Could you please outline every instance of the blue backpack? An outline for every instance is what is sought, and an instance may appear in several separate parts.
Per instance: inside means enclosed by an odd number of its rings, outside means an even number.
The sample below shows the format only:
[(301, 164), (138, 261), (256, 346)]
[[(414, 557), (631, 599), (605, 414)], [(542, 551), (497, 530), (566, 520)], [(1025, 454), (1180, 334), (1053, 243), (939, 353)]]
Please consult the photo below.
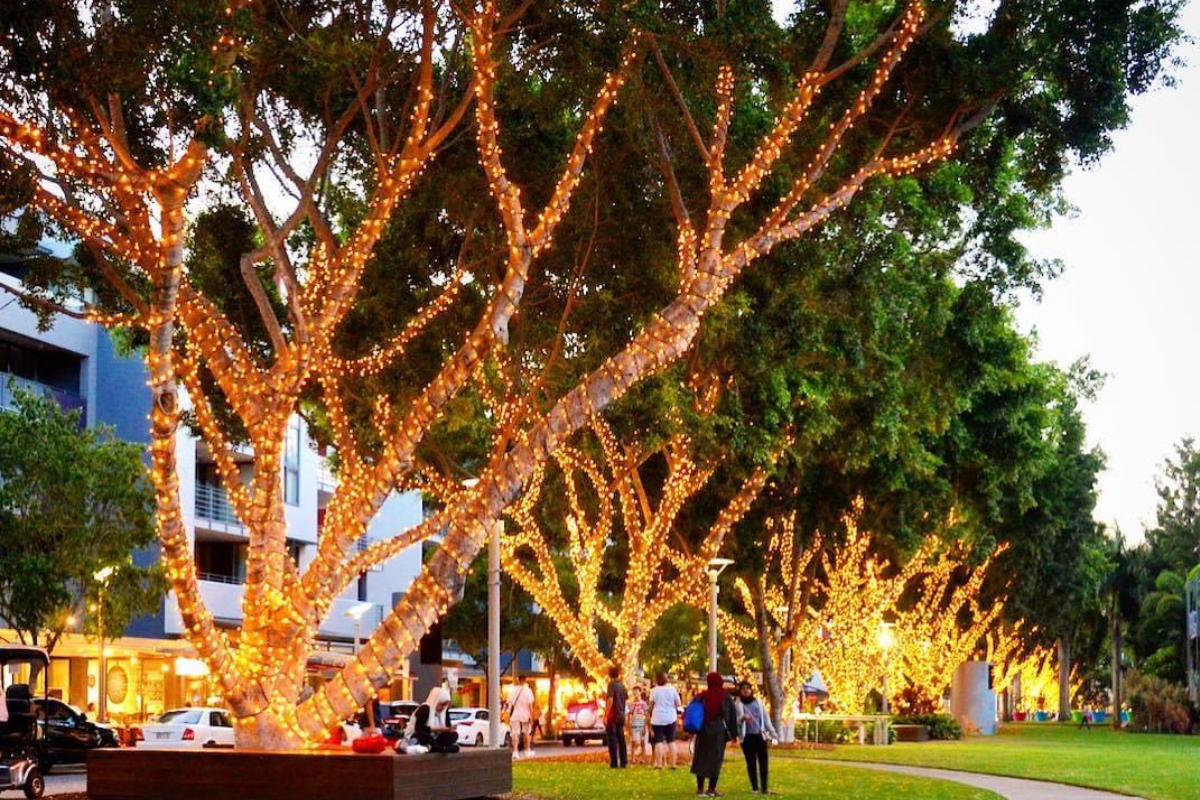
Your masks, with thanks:
[(705, 720), (705, 706), (704, 701), (701, 697), (696, 697), (689, 702), (685, 709), (683, 716), (683, 731), (690, 734), (697, 734), (703, 729)]

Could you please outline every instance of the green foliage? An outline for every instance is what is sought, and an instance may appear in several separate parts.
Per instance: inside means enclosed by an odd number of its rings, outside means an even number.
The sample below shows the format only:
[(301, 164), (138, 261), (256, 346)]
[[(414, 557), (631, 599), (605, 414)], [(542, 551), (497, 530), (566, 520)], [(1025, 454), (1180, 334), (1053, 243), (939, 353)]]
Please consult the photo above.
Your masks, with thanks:
[(1095, 483), (1105, 460), (1098, 449), (1087, 449), (1085, 428), (1079, 407), (1080, 392), (1061, 374), (1050, 383), (1052, 393), (1045, 398), (1042, 413), (1050, 419), (1040, 448), (1047, 460), (1030, 485), (1030, 493), (1024, 501), (1005, 498), (1000, 504), (1007, 509), (1003, 523), (996, 528), (995, 537), (1011, 542), (1013, 547), (998, 562), (998, 573), (1021, 576), (1010, 588), (1010, 600), (1005, 610), (1010, 619), (1024, 619), (1027, 626), (1037, 626), (1045, 646), (1062, 637), (1071, 643), (1089, 619), (1099, 615), (1102, 608), (1101, 595), (1110, 574), (1105, 533), (1092, 517), (1096, 500)]
[[(133, 551), (151, 546), (155, 539), (152, 495), (139, 446), (118, 440), (104, 428), (80, 429), (78, 412), (65, 412), (52, 400), (19, 393), (16, 411), (0, 414), (0, 615), (24, 642), (52, 648), (68, 625), (68, 616), (76, 616), (86, 633), (95, 633), (99, 616), (90, 609), (102, 601), (105, 638), (117, 638), (133, 618), (158, 609), (165, 584), (157, 568), (141, 568), (130, 563)], [(94, 578), (94, 573), (109, 566), (116, 568), (103, 588)]]
[(1145, 540), (1132, 554), (1134, 560), (1132, 603), (1123, 612), (1129, 625), (1129, 640), (1138, 670), (1143, 675), (1177, 683), (1186, 682), (1185, 651), (1186, 619), (1185, 588), (1187, 577), (1197, 569), (1200, 549), (1200, 453), (1191, 437), (1185, 437), (1176, 446), (1174, 455), (1166, 460), (1156, 481), (1159, 500), (1155, 526), (1146, 531)]
[[(995, 737), (972, 736), (957, 742), (945, 742), (932, 747), (927, 743), (898, 743), (886, 748), (839, 748), (831, 752), (815, 752), (810, 755), (823, 759), (878, 762), (985, 773), (1065, 783), (1156, 800), (1196, 800), (1194, 763), (1200, 752), (1200, 736), (1134, 735), (1097, 726), (1085, 731), (1069, 726), (1024, 723), (1004, 725)], [(779, 762), (779, 756), (807, 757), (811, 752), (779, 749), (773, 754)]]
[(1146, 543), (1150, 555), (1149, 570), (1156, 575), (1165, 568), (1184, 575), (1198, 564), (1200, 549), (1200, 453), (1191, 437), (1184, 437), (1176, 447), (1174, 456), (1166, 460), (1156, 483), (1159, 500), (1155, 526), (1146, 532)]
[[(598, 762), (532, 760), (513, 764), (514, 793), (519, 796), (559, 800), (675, 800), (694, 791), (694, 777), (683, 768), (678, 771), (637, 768), (613, 770)], [(771, 792), (783, 798), (810, 800), (865, 800), (881, 796), (908, 796), (931, 800), (999, 800), (994, 793), (952, 782), (895, 774), (871, 772), (835, 764), (812, 764), (778, 756), (791, 751), (780, 748), (772, 751), (770, 768)], [(740, 754), (732, 747), (727, 756), (719, 788), (723, 795), (733, 798), (751, 798)], [(854, 748), (850, 752), (888, 748)]]
[(683, 666), (686, 671), (700, 673), (705, 671), (707, 660), (707, 615), (697, 607), (689, 605), (680, 605), (665, 613), (659, 621), (653, 632), (644, 641), (640, 655), (640, 660), (646, 674), (651, 675), (659, 671), (671, 672)]
[(1189, 699), (1184, 685), (1130, 670), (1127, 674), (1127, 695), (1132, 717), (1131, 729), (1155, 733), (1191, 733), (1197, 717), (1196, 709)]
[[(502, 575), (501, 588), (501, 641), (505, 651), (515, 653), (524, 649), (549, 657), (561, 648), (561, 639), (556, 632), (552, 621), (545, 615), (538, 612), (530, 595), (506, 575)], [(476, 659), (486, 669), (488, 595), (486, 558), (480, 558), (474, 563), (465, 583), (463, 596), (442, 619), (442, 636), (455, 641), (463, 651)]]
[(942, 713), (901, 715), (894, 717), (893, 722), (897, 724), (911, 724), (928, 726), (931, 740), (954, 740), (961, 739), (964, 733), (961, 726), (951, 715)]

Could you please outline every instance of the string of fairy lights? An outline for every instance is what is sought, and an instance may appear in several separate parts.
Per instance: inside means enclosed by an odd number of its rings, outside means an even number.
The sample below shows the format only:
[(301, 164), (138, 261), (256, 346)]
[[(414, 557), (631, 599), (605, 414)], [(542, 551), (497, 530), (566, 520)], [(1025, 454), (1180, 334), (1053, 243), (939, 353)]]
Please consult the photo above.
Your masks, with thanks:
[[(751, 664), (763, 662), (759, 648), (765, 648), (783, 691), (785, 717), (795, 713), (803, 686), (818, 667), (828, 686), (833, 706), (856, 714), (871, 691), (880, 690), (887, 675), (890, 700), (910, 691), (907, 699), (936, 705), (949, 689), (954, 670), (963, 662), (982, 655), (1023, 668), (1020, 627), (1004, 634), (1000, 624), (1003, 600), (983, 607), (978, 599), (995, 559), (1007, 549), (1002, 545), (975, 567), (962, 545), (944, 547), (933, 536), (899, 569), (876, 554), (872, 535), (857, 525), (863, 506), (861, 497), (843, 519), (844, 535), (838, 542), (818, 533), (806, 547), (798, 550), (795, 513), (768, 520), (765, 564), (756, 592), (743, 577), (734, 582), (741, 604), (752, 619), (764, 618), (770, 637), (760, 642), (757, 628), (722, 610), (720, 624), (732, 664), (752, 675)], [(880, 638), (885, 625), (891, 635)]]
[[(440, 123), (434, 122), (434, 5), (423, 3), (424, 38), (405, 132), (391, 152), (377, 153), (376, 179), (361, 222), (334, 236), (308, 195), (291, 219), (307, 216), (317, 232), (300, 280), (287, 275), (293, 326), (276, 337), (273, 358), (252, 353), (236, 326), (183, 275), (186, 205), (211, 157), (203, 135), (194, 135), (165, 168), (144, 167), (130, 153), (117, 119), (63, 108), (76, 139), (58, 143), (37, 126), (0, 111), (0, 146), (39, 170), (32, 205), (124, 267), (149, 279), (148, 299), (133, 292), (112, 263), (99, 268), (135, 311), (88, 314), (102, 325), (140, 327), (150, 335), (151, 466), (164, 564), (190, 640), (233, 710), (240, 735), (273, 744), (311, 744), (376, 693), (450, 602), (447, 577), (463, 575), (507, 501), (525, 481), (535, 497), (550, 457), (567, 478), (577, 548), (569, 556), (582, 584), (593, 587), (573, 610), (548, 578), (555, 556), (533, 532), (531, 505), (515, 505), (522, 533), (507, 537), (508, 560), (571, 640), (594, 640), (594, 619), (618, 629), (618, 660), (627, 663), (662, 612), (686, 596), (766, 483), (766, 468), (754, 472), (690, 556), (669, 544), (672, 525), (689, 497), (704, 486), (712, 469), (694, 463), (685, 436), (670, 445), (670, 475), (658, 507), (644, 514), (637, 499), (636, 479), (598, 413), (638, 381), (677, 361), (692, 344), (704, 315), (752, 261), (802, 234), (843, 206), (874, 176), (904, 174), (950, 156), (955, 141), (948, 135), (906, 155), (874, 158), (800, 214), (793, 213), (823, 175), (851, 128), (865, 114), (918, 32), (925, 8), (911, 3), (872, 79), (830, 133), (791, 190), (754, 233), (732, 246), (725, 244), (726, 222), (771, 176), (829, 75), (806, 73), (750, 160), (727, 180), (725, 154), (737, 77), (730, 65), (716, 76), (717, 113), (707, 160), (710, 194), (703, 226), (680, 221), (677, 239), (679, 293), (633, 339), (545, 413), (510, 390), (489, 401), (509, 433), (510, 452), (496, 459), (473, 489), (436, 488), (448, 501), (444, 521), (451, 531), (406, 594), (340, 675), (303, 701), (304, 665), (335, 596), (359, 574), (433, 531), (432, 524), (358, 553), (355, 547), (391, 490), (411, 479), (417, 446), (453, 397), (480, 374), (485, 358), (504, 360), (508, 329), (535, 259), (551, 247), (609, 112), (642, 54), (645, 36), (635, 32), (586, 113), (549, 200), (529, 214), (520, 189), (505, 170), (494, 87), (499, 69), (498, 8), (490, 2), (468, 16), (473, 74), (467, 97)], [(339, 326), (353, 307), (368, 263), (390, 219), (470, 105), (474, 105), (478, 156), (507, 237), (506, 268), (476, 329), (405, 411), (377, 401), (371, 423), (385, 444), (380, 454), (363, 453), (343, 395), (348, 378), (376, 375), (398, 361), (421, 333), (462, 298), (463, 267), (396, 334), (364, 355), (347, 357), (334, 348)], [(175, 445), (183, 388), (250, 539), (243, 625), (234, 637), (218, 627), (200, 595), (192, 550), (182, 519)], [(302, 576), (288, 554), (282, 498), (283, 443), (301, 391), (318, 382), (343, 466), (314, 561)], [(614, 607), (598, 596), (600, 556), (614, 534), (617, 509), (630, 542), (627, 601)], [(204, 386), (207, 374), (249, 434), (255, 455), (255, 472), (244, 484)], [(230, 24), (213, 43), (213, 72), (230, 68), (245, 43)], [(50, 188), (61, 180), (107, 198), (120, 215), (87, 209)], [(589, 425), (599, 439), (604, 464), (565, 444), (572, 435)], [(231, 0), (224, 11), (230, 21), (254, 0)], [(589, 508), (588, 494), (602, 490), (606, 502)], [(269, 244), (285, 231), (263, 230)]]
[[(674, 435), (663, 448), (669, 468), (654, 506), (645, 498), (639, 472), (643, 459), (618, 442), (609, 425), (598, 416), (589, 425), (600, 448), (596, 458), (577, 447), (563, 446), (552, 456), (567, 492), (566, 541), (558, 543), (542, 526), (537, 515), (548, 470), (537, 469), (521, 499), (509, 510), (516, 528), (502, 539), (502, 562), (507, 572), (530, 594), (553, 623), (592, 679), (603, 681), (610, 666), (617, 665), (627, 677), (633, 675), (643, 643), (664, 613), (691, 594), (732, 527), (743, 517), (766, 483), (767, 468), (757, 468), (693, 548), (686, 550), (671, 543), (671, 533), (685, 504), (707, 484), (714, 468), (701, 469), (691, 455), (692, 440), (684, 434)], [(608, 553), (619, 547), (624, 551), (621, 592), (611, 593), (600, 584)], [(616, 633), (611, 655), (601, 652), (599, 623), (612, 626)], [(569, 600), (560, 573), (560, 559), (568, 564), (574, 598)], [(620, 508), (619, 525), (615, 511)]]

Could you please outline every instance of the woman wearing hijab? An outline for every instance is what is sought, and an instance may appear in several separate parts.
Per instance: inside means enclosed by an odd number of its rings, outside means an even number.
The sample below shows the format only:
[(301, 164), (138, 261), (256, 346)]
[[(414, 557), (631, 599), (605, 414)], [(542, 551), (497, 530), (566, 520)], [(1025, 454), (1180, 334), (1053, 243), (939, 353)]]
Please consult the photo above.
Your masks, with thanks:
[[(703, 699), (705, 710), (705, 724), (696, 737), (691, 772), (696, 776), (697, 796), (719, 797), (716, 787), (723, 763), (727, 742), (736, 740), (738, 721), (734, 699), (725, 691), (723, 677), (718, 673), (714, 672), (707, 675), (707, 689), (699, 695)], [(706, 792), (704, 786), (705, 778), (708, 783)]]
[(739, 697), (736, 704), (739, 720), (739, 735), (751, 785), (752, 794), (769, 794), (768, 785), (768, 756), (767, 741), (778, 739), (777, 733), (766, 710), (758, 699), (754, 696), (753, 685), (748, 681), (742, 681), (739, 685)]
[(405, 740), (429, 748), (431, 752), (458, 752), (457, 733), (448, 726), (447, 713), (451, 703), (450, 693), (443, 687), (437, 686), (432, 688), (425, 702), (419, 706), (410, 718), (405, 731)]

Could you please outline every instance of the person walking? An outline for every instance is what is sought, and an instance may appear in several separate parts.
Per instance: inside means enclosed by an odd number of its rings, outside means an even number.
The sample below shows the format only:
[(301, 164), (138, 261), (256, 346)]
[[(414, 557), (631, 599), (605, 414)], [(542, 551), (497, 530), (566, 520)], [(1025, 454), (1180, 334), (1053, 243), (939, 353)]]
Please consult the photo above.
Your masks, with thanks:
[[(710, 797), (721, 797), (716, 789), (723, 763), (727, 743), (736, 739), (739, 724), (734, 698), (724, 689), (724, 679), (719, 673), (713, 672), (706, 677), (707, 689), (699, 695), (704, 704), (704, 724), (696, 736), (691, 772), (696, 776), (697, 796)], [(704, 785), (707, 779), (707, 791)]]
[(510, 691), (507, 702), (514, 760), (532, 754), (531, 732), (532, 728), (532, 711), (535, 701), (533, 690), (527, 685), (526, 677), (520, 677)]
[(645, 693), (642, 686), (634, 686), (633, 691), (633, 696), (627, 708), (627, 719), (629, 724), (630, 740), (630, 758), (633, 763), (648, 763), (649, 753), (647, 733), (648, 705), (644, 697)]
[(670, 752), (670, 769), (677, 769), (677, 755), (675, 747), (676, 727), (679, 712), (682, 707), (682, 702), (679, 694), (675, 687), (669, 684), (667, 676), (664, 672), (657, 672), (655, 678), (656, 686), (649, 691), (649, 708), (651, 732), (651, 740), (654, 757), (654, 768), (663, 769), (665, 765), (667, 752)]
[(739, 685), (739, 695), (736, 706), (739, 723), (738, 735), (741, 741), (741, 746), (746, 762), (752, 793), (769, 794), (768, 785), (768, 755), (767, 740), (778, 740), (778, 735), (763, 704), (754, 696), (753, 685), (748, 681), (743, 680)]
[(625, 733), (626, 711), (628, 691), (620, 679), (621, 673), (620, 667), (614, 664), (609, 669), (608, 674), (610, 679), (606, 695), (605, 731), (610, 761), (610, 768), (626, 768), (628, 761)]

